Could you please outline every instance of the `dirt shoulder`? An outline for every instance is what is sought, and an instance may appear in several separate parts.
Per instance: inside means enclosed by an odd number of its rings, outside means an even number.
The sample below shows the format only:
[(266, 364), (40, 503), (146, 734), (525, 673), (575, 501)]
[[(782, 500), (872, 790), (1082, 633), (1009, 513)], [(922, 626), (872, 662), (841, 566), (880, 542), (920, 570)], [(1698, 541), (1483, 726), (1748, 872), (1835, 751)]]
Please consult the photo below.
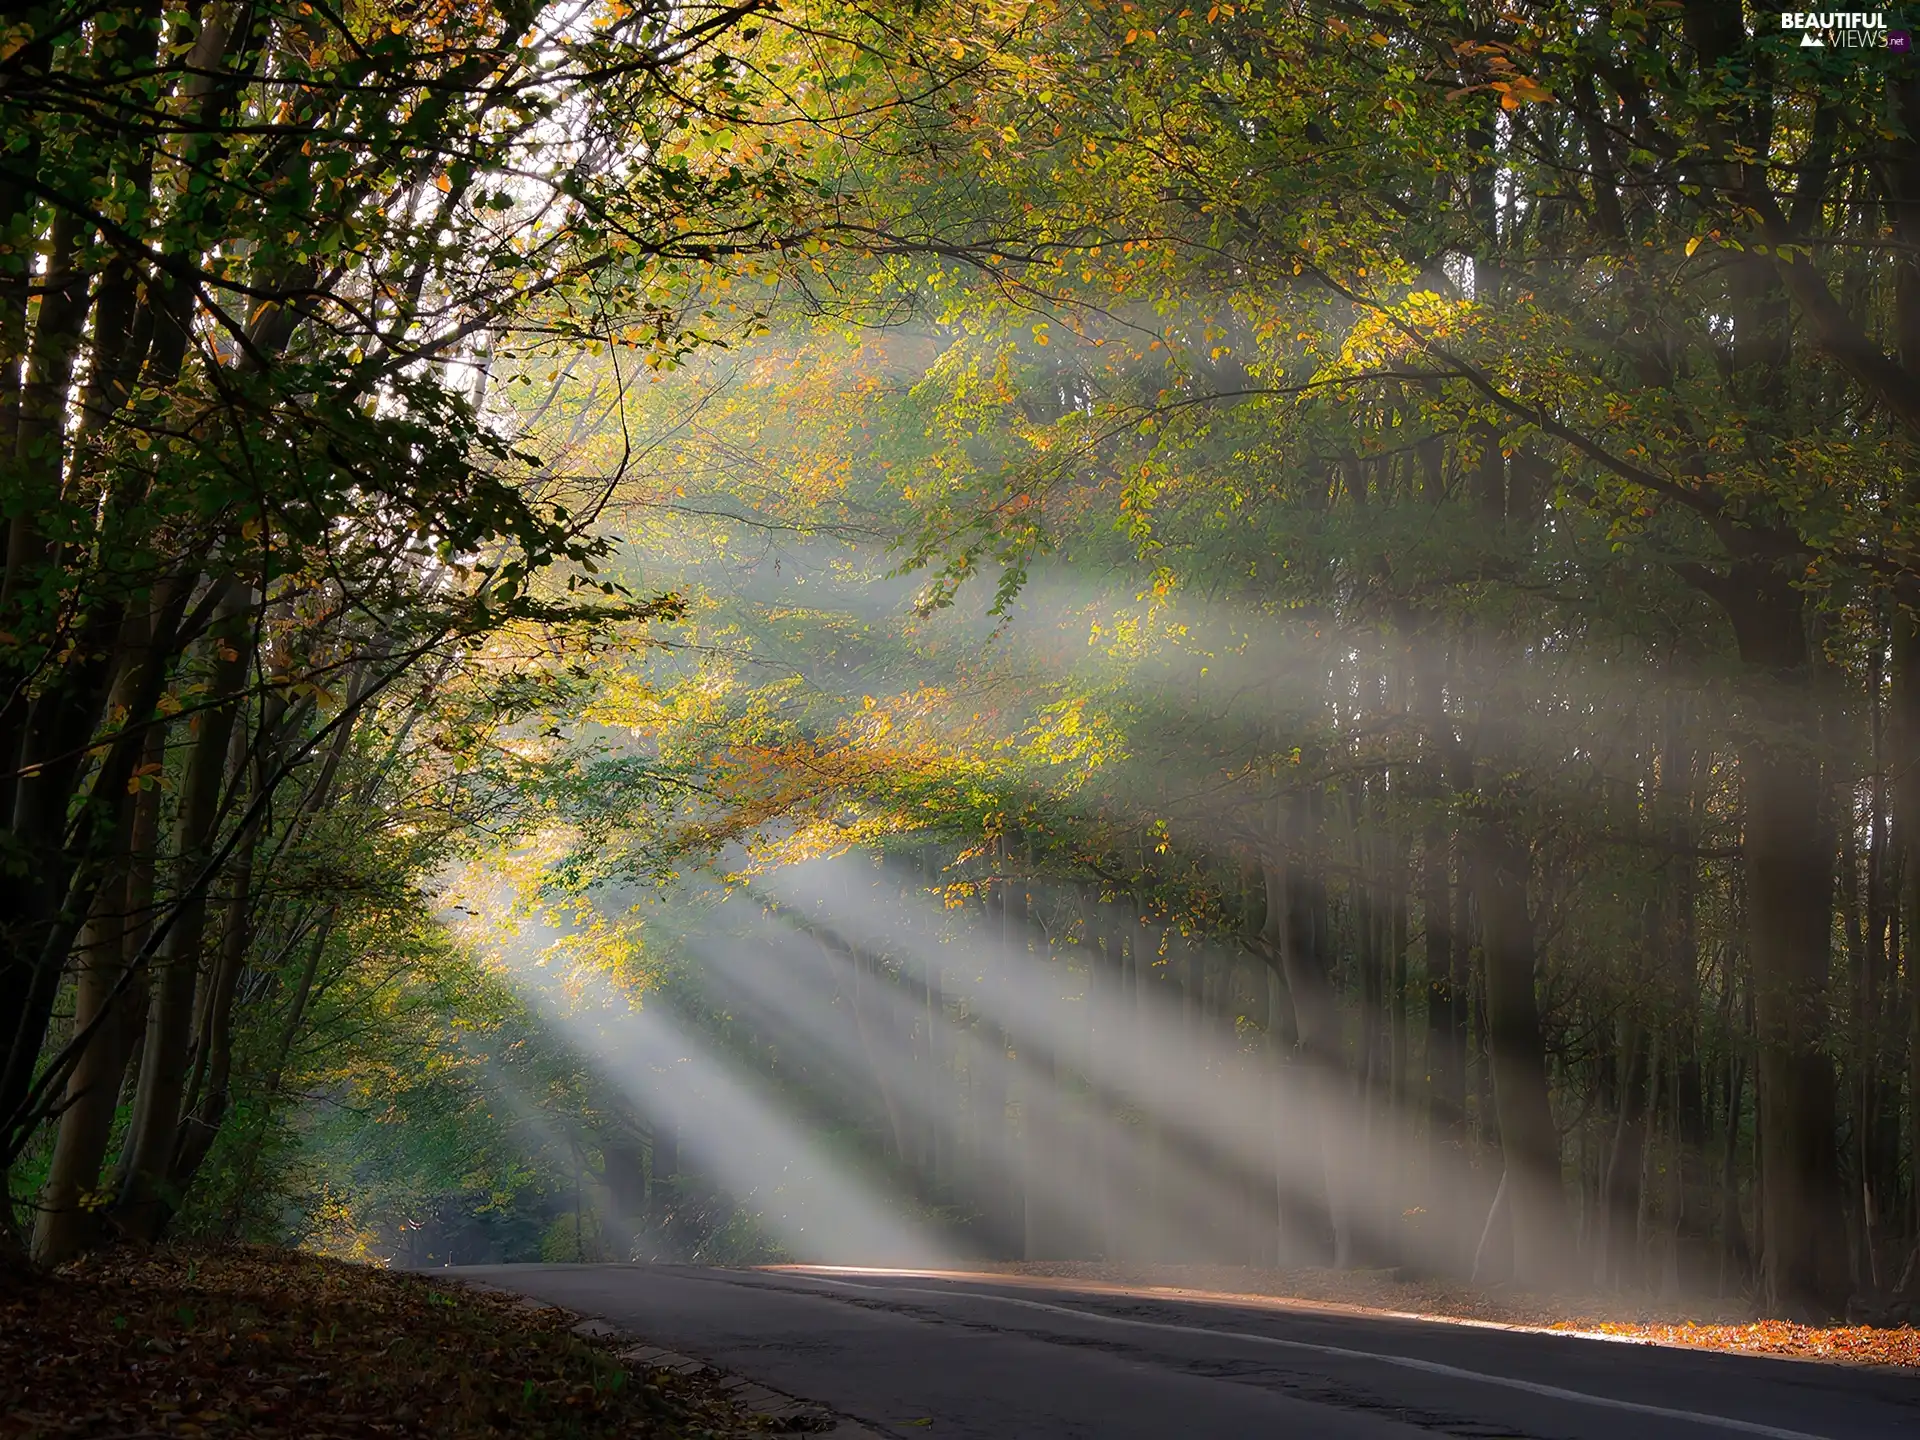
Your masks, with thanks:
[(508, 1433), (533, 1440), (729, 1440), (768, 1433), (766, 1425), (728, 1398), (718, 1377), (656, 1368), (616, 1354), (632, 1343), (575, 1334), (573, 1315), (427, 1279), (278, 1249), (111, 1251), (51, 1275), (0, 1279), (0, 1434), (23, 1437), (443, 1437), (454, 1440)]
[(972, 1267), (977, 1273), (1055, 1279), (1187, 1295), (1293, 1301), (1399, 1315), (1597, 1334), (1621, 1340), (1920, 1369), (1920, 1332), (1904, 1315), (1898, 1324), (1817, 1326), (1755, 1319), (1741, 1301), (1702, 1301), (1676, 1303), (1629, 1296), (1546, 1295), (1428, 1280), (1399, 1279), (1392, 1271), (1268, 1270), (1216, 1265), (1133, 1265), (1098, 1262), (988, 1263)]

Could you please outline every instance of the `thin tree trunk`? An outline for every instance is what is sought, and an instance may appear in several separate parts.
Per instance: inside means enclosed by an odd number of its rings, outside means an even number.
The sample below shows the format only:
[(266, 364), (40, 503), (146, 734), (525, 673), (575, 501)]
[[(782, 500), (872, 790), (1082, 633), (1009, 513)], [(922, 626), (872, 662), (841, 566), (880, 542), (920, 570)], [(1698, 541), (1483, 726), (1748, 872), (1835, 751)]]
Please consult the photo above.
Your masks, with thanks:
[(1400, 1137), (1409, 1133), (1406, 1114), (1411, 1088), (1409, 1082), (1409, 888), (1408, 884), (1409, 842), (1404, 836), (1396, 836), (1386, 848), (1393, 869), (1388, 884), (1389, 1003), (1388, 1138), (1397, 1168), (1394, 1178), (1395, 1192), (1388, 1216), (1399, 1217), (1407, 1198), (1417, 1193), (1417, 1183), (1407, 1155), (1401, 1150)]
[[(850, 1004), (860, 1045), (887, 1123), (894, 1161), (905, 1167), (910, 1152), (905, 1126), (894, 1092), (894, 1085), (873, 1036), (874, 1019), (867, 991), (870, 987), (884, 982), (879, 973), (879, 960), (856, 948), (845, 951), (844, 958), (851, 973)], [(815, 937), (830, 967), (836, 958), (833, 949), (823, 937)]]
[(644, 1151), (639, 1134), (627, 1133), (624, 1129), (602, 1133), (600, 1141), (607, 1213), (602, 1228), (610, 1260), (623, 1263), (632, 1260), (644, 1234), (645, 1188)]
[(59, 1264), (90, 1244), (97, 1233), (101, 1173), (128, 1065), (133, 1054), (145, 1008), (146, 986), (138, 981), (123, 985), (126, 968), (137, 957), (151, 926), (162, 795), (158, 771), (164, 755), (166, 727), (156, 724), (147, 731), (140, 788), (128, 801), (129, 820), (123, 873), (99, 892), (76, 986), (74, 1027), (78, 1033), (111, 1005), (97, 1035), (78, 1058), (67, 1085), (47, 1183), (35, 1221), (33, 1256), (45, 1267)]
[[(977, 1092), (979, 1099), (979, 1149), (993, 1159), (979, 1169), (984, 1181), (983, 1210), (990, 1253), (1005, 1259), (1025, 1253), (1025, 1194), (1017, 1158), (1021, 1154), (1009, 1110), (1009, 1041), (1007, 1033), (993, 1017), (992, 1002), (980, 1024), (984, 1063)], [(1010, 958), (1017, 944), (1024, 951), (1024, 937), (1012, 912), (1012, 897), (1004, 886), (990, 901), (990, 914), (997, 910), (1001, 924), (1000, 956), (989, 960), (982, 984), (990, 990), (998, 988), (1000, 968), (1013, 963)]]
[(1604, 1169), (1601, 1190), (1598, 1262), (1595, 1279), (1603, 1286), (1618, 1289), (1627, 1283), (1635, 1242), (1637, 1207), (1646, 1136), (1647, 1038), (1643, 1025), (1628, 1019), (1621, 1024), (1618, 1091), (1619, 1109), (1613, 1139)]
[(223, 604), (223, 618), (210, 635), (213, 659), (209, 693), (217, 702), (202, 712), (182, 783), (174, 872), (179, 909), (156, 957), (138, 1090), (123, 1153), (113, 1224), (135, 1239), (156, 1239), (176, 1204), (168, 1179), (178, 1142), (208, 898), (205, 884), (195, 884), (213, 852), (219, 800), (238, 702), (251, 652), (244, 640), (246, 615), (237, 588)]
[(1723, 1140), (1721, 1191), (1722, 1244), (1719, 1294), (1728, 1294), (1729, 1270), (1744, 1285), (1749, 1255), (1739, 1197), (1739, 1146), (1740, 1122), (1744, 1104), (1745, 1062), (1735, 1053), (1729, 1057), (1728, 1095)]
[[(1469, 1167), (1466, 1126), (1466, 1046), (1461, 948), (1453, 919), (1454, 887), (1451, 872), (1451, 837), (1443, 820), (1430, 821), (1424, 834), (1422, 903), (1426, 976), (1429, 1170), (1427, 1190), (1431, 1229), (1443, 1238), (1465, 1234), (1465, 1218), (1455, 1202)], [(1455, 1250), (1455, 1265), (1468, 1260), (1461, 1247)]]
[(1550, 1108), (1545, 1053), (1534, 984), (1535, 942), (1528, 895), (1530, 862), (1528, 847), (1495, 818), (1483, 818), (1476, 837), (1476, 865), (1487, 981), (1488, 1044), (1513, 1226), (1515, 1278), (1529, 1285), (1550, 1285), (1565, 1277), (1569, 1240), (1566, 1219), (1559, 1136)]
[(184, 1102), (184, 1117), (169, 1177), (172, 1189), (182, 1193), (200, 1169), (229, 1110), (233, 1039), (231, 1011), (251, 940), (252, 881), (258, 826), (250, 826), (235, 853), (227, 908), (218, 955), (210, 975), (196, 1049), (194, 1078)]
[(1296, 793), (1288, 798), (1288, 838), (1283, 885), (1286, 898), (1285, 943), (1281, 950), (1302, 1060), (1303, 1123), (1312, 1125), (1315, 1134), (1301, 1137), (1301, 1154), (1318, 1157), (1336, 1267), (1349, 1267), (1354, 1259), (1344, 1163), (1347, 1151), (1339, 1136), (1347, 1093), (1341, 1049), (1340, 1020), (1331, 983), (1331, 955), (1327, 937), (1325, 884), (1315, 851), (1320, 837), (1314, 796)]

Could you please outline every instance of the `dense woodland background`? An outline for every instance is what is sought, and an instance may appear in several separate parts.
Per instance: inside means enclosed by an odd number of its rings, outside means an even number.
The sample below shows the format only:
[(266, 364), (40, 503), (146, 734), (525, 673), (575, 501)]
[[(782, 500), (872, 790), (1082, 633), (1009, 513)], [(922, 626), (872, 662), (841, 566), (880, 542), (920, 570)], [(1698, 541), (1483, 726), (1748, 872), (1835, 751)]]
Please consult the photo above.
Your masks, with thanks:
[(1920, 61), (1881, 49), (1802, 49), (1771, 12), (1724, 4), (1117, 4), (307, 5), (18, 7), (0, 30), (0, 448), (7, 541), (0, 609), (6, 839), (0, 858), (6, 1244), (51, 1264), (115, 1237), (263, 1237), (412, 1261), (616, 1256), (1113, 1259), (1408, 1268), (1539, 1286), (1738, 1296), (1773, 1314), (1877, 1307), (1920, 1286), (1920, 550)]

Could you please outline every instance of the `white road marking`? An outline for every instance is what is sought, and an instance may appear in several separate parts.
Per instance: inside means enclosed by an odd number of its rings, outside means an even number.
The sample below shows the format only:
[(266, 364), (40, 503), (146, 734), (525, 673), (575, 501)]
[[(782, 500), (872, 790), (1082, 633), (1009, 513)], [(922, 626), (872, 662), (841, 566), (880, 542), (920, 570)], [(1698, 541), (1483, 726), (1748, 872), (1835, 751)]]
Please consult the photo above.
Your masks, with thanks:
[(1534, 1394), (1556, 1400), (1682, 1421), (1708, 1427), (1783, 1440), (1830, 1440), (1825, 1436), (1718, 1415), (1629, 1401), (1415, 1358), (1286, 1339), (1262, 1334), (1114, 1316), (1014, 1297), (970, 1290), (938, 1290), (916, 1287), (866, 1285), (827, 1276), (789, 1272), (793, 1278), (879, 1294), (914, 1294), (950, 1300), (960, 1298), (990, 1301), (1082, 1320), (1153, 1331), (1231, 1339), (1289, 1350), (1377, 1363)]

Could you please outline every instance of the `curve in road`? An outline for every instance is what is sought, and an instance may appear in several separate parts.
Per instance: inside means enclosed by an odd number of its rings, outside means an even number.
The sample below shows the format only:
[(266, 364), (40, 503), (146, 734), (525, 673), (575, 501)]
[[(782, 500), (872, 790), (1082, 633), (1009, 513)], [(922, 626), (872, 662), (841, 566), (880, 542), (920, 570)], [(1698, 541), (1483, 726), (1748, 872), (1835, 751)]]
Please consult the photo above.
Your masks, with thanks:
[(716, 1270), (689, 1266), (466, 1266), (452, 1272), (608, 1320), (659, 1344), (786, 1393), (819, 1402), (891, 1437), (942, 1436), (957, 1440), (1196, 1440), (1257, 1435), (1366, 1440), (1444, 1435), (1470, 1440), (1658, 1440), (1740, 1434), (1787, 1440), (1920, 1437), (1920, 1378), (1909, 1372), (1613, 1343), (1591, 1338), (1261, 1304), (918, 1274)]

